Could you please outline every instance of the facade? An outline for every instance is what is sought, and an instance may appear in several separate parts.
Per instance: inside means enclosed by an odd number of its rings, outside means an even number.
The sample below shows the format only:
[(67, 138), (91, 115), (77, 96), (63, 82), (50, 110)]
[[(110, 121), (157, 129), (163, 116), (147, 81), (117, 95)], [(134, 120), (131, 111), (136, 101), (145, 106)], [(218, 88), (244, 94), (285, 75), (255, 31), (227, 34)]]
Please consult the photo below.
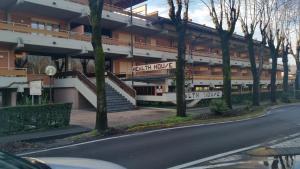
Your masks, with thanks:
[[(96, 103), (94, 76), (94, 62), (92, 53), (91, 36), (91, 28), (88, 17), (89, 11), (88, 0), (1, 0), (0, 9), (0, 105), (16, 105), (28, 91), (30, 81), (37, 80), (42, 80), (46, 94), (49, 87), (53, 87), (54, 102), (73, 102), (74, 108), (93, 107)], [(125, 99), (124, 104), (135, 106), (137, 101), (153, 101), (170, 102), (168, 95), (175, 92), (174, 79), (174, 69), (162, 69), (151, 71), (132, 71), (135, 66), (154, 64), (175, 61), (177, 53), (175, 30), (169, 20), (161, 17), (156, 13), (148, 14), (144, 11), (134, 10), (140, 13), (134, 13), (128, 12), (128, 8), (143, 2), (145, 0), (135, 0), (130, 3), (126, 0), (107, 0), (103, 13), (103, 47), (106, 55), (107, 87), (111, 111), (119, 111), (112, 108), (121, 101), (112, 102), (120, 97)], [(194, 23), (189, 23), (186, 59), (187, 63), (187, 82), (188, 90), (193, 91), (222, 90), (222, 67), (221, 51), (218, 37), (214, 29)], [(252, 78), (246, 45), (242, 37), (235, 35), (231, 43), (232, 84), (234, 92), (251, 91)], [(269, 59), (268, 49), (266, 47), (265, 52), (261, 86), (264, 90), (268, 90), (270, 83), (270, 75), (271, 65)], [(58, 71), (58, 75), (52, 81), (44, 72), (46, 65), (55, 65)], [(282, 82), (282, 67), (280, 64), (277, 76), (279, 89)]]

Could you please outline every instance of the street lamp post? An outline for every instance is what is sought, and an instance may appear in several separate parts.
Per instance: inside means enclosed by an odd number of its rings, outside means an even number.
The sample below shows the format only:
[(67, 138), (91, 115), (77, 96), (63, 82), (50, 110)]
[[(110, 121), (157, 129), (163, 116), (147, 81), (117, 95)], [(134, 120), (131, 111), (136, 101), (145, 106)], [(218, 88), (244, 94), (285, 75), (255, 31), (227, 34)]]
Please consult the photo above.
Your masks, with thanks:
[(57, 71), (56, 67), (55, 67), (51, 65), (50, 65), (46, 67), (45, 71), (46, 75), (48, 75), (50, 79), (49, 90), (50, 93), (49, 94), (50, 97), (49, 102), (52, 103), (53, 103), (52, 100), (53, 102), (52, 97), (52, 81), (53, 77), (57, 72)]

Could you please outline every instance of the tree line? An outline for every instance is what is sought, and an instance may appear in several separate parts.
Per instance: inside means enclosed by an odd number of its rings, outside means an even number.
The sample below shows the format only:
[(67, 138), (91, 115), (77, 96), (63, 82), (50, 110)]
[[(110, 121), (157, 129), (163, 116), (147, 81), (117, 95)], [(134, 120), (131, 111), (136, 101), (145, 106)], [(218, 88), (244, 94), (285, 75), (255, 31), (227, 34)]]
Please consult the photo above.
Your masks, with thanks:
[[(209, 11), (211, 18), (220, 39), (222, 52), (223, 86), (224, 99), (229, 108), (232, 108), (231, 95), (231, 67), (230, 44), (235, 32), (237, 25), (241, 25), (245, 41), (247, 45), (248, 57), (251, 64), (251, 71), (253, 79), (253, 96), (252, 103), (255, 107), (260, 105), (260, 78), (262, 73), (265, 54), (265, 49), (269, 50), (272, 62), (271, 81), (271, 95), (270, 99), (272, 103), (276, 103), (277, 99), (276, 93), (277, 69), (277, 62), (279, 57), (282, 57), (284, 69), (284, 77), (283, 88), (286, 93), (288, 89), (288, 55), (290, 54), (295, 58), (298, 72), (300, 69), (300, 62), (299, 58), (300, 48), (300, 32), (299, 17), (300, 5), (298, 0), (199, 0), (200, 4), (206, 6)], [(108, 128), (107, 119), (106, 99), (105, 88), (105, 57), (102, 46), (102, 28), (102, 13), (104, 0), (89, 0), (90, 14), (89, 18), (92, 28), (92, 45), (94, 49), (97, 96), (96, 126), (94, 127), (99, 131), (104, 131)], [(187, 32), (189, 25), (189, 16), (190, 0), (166, 0), (169, 6), (169, 16), (172, 23), (176, 29), (178, 44), (178, 52), (176, 64), (176, 82), (177, 104), (177, 116), (186, 117), (185, 84), (186, 41), (188, 40)], [(258, 34), (262, 37), (259, 42), (253, 38)], [(296, 34), (296, 40), (290, 38)], [(298, 91), (300, 86), (296, 82)], [(259, 63), (256, 62), (258, 56)]]
[[(288, 79), (289, 67), (288, 55), (291, 54), (295, 59), (298, 73), (300, 71), (299, 50), (300, 50), (299, 15), (300, 4), (298, 0), (199, 0), (201, 4), (206, 6), (208, 10), (220, 40), (220, 47), (222, 51), (223, 89), (223, 98), (229, 108), (232, 109), (232, 103), (231, 98), (232, 94), (231, 73), (230, 44), (235, 32), (237, 25), (241, 25), (244, 39), (247, 45), (248, 58), (251, 65), (251, 71), (253, 79), (252, 92), (252, 106), (260, 106), (260, 85), (264, 61), (267, 49), (272, 60), (271, 79), (271, 93), (270, 100), (273, 104), (277, 102), (277, 74), (278, 58), (282, 58), (283, 68), (284, 66), (283, 90), (286, 94), (289, 89)], [(186, 39), (187, 34), (185, 32), (188, 28), (188, 14), (189, 0), (168, 0), (169, 8), (169, 15), (172, 22), (176, 28), (178, 39)], [(184, 108), (185, 103), (184, 97), (182, 100), (182, 86), (176, 86), (177, 92), (177, 106), (177, 116), (187, 116)], [(179, 51), (185, 51), (186, 45), (178, 46), (178, 51), (177, 64), (179, 65), (185, 57), (185, 53)], [(180, 75), (182, 69), (178, 68), (176, 71), (176, 81), (184, 82), (184, 76)], [(298, 75), (295, 82), (297, 91), (299, 90)], [(260, 41), (256, 41), (254, 37), (257, 36), (261, 38)], [(296, 40), (291, 38), (296, 35)], [(184, 6), (185, 11), (181, 10)]]

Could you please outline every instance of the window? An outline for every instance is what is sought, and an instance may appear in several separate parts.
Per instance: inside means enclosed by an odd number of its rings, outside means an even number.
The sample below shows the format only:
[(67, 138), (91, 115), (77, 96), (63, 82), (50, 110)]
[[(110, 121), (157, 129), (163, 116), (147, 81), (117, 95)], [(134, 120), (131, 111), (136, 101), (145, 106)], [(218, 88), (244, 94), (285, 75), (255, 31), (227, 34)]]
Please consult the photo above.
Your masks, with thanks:
[(46, 30), (51, 31), (53, 30), (53, 28), (52, 24), (47, 24), (46, 26)]
[[(50, 23), (46, 21), (32, 21), (31, 26), (32, 29), (44, 30), (58, 32), (60, 31), (60, 26), (61, 25), (57, 24)], [(39, 33), (39, 35), (44, 35), (43, 33)], [(34, 34), (38, 34), (36, 33), (31, 33)], [(50, 36), (52, 35), (48, 35), (46, 36)]]
[(53, 25), (53, 31), (58, 32), (59, 32), (60, 28), (60, 25), (54, 24)]
[(31, 24), (31, 28), (36, 29), (38, 29), (38, 23), (36, 22), (32, 22)]
[(38, 25), (38, 29), (44, 30), (45, 28), (45, 23), (39, 23)]

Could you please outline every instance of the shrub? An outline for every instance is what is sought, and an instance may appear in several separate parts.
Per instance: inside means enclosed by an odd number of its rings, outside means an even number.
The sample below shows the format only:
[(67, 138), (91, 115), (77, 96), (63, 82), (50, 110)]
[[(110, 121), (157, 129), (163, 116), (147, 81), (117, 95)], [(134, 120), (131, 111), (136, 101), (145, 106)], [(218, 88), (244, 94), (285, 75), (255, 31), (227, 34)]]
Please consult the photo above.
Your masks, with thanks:
[(227, 114), (230, 110), (230, 109), (224, 100), (220, 99), (215, 99), (217, 100), (212, 100), (210, 103), (210, 107), (209, 105), (211, 112), (212, 112), (216, 114), (217, 115), (223, 115)]
[(281, 101), (284, 103), (290, 103), (291, 101), (289, 97), (289, 94), (287, 93), (282, 93), (281, 97)]
[(300, 90), (297, 90), (296, 93), (296, 99), (300, 99)]
[(45, 129), (64, 127), (69, 125), (70, 120), (70, 116), (72, 105), (70, 102), (65, 104), (52, 104), (48, 105), (20, 106), (12, 107), (0, 108), (0, 135), (14, 134), (27, 131), (31, 131)]

